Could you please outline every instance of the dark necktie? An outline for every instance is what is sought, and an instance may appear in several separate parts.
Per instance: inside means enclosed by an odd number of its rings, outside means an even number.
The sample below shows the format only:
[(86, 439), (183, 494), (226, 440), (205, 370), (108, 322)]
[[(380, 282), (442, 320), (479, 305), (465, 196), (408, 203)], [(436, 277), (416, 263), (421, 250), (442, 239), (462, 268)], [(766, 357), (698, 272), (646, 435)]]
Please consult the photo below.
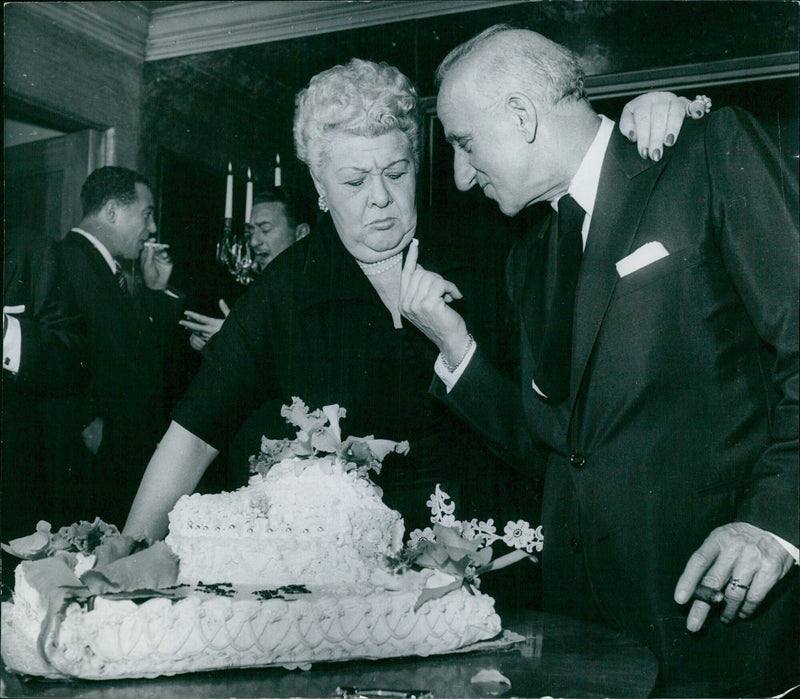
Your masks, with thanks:
[(547, 308), (545, 313), (538, 315), (542, 323), (535, 335), (537, 342), (534, 378), (537, 387), (547, 396), (548, 402), (558, 404), (569, 396), (572, 337), (575, 295), (582, 254), (582, 228), (585, 212), (570, 195), (565, 195), (558, 201), (557, 228), (557, 238), (554, 255), (550, 245), (545, 273), (548, 286), (546, 297)]
[(120, 264), (117, 262), (115, 262), (116, 271), (115, 272), (115, 278), (119, 287), (124, 293), (128, 293), (127, 283)]

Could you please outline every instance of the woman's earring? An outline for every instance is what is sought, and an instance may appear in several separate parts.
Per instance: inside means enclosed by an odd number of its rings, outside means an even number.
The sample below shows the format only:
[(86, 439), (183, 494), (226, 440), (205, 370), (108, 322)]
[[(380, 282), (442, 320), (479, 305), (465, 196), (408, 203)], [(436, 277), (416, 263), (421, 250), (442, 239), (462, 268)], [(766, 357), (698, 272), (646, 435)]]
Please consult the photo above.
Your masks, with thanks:
[(324, 194), (320, 194), (318, 200), (318, 206), (322, 212), (328, 212), (329, 208), (327, 200)]

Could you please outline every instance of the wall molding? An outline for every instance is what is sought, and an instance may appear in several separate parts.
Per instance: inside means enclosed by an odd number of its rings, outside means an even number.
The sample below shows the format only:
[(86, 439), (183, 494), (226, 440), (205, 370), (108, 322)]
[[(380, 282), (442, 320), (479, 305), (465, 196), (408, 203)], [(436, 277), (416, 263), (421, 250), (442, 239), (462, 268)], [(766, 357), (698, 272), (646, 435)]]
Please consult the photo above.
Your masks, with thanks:
[(151, 14), (150, 30), (146, 41), (145, 60), (149, 61), (346, 30), (415, 19), (517, 4), (528, 0), (405, 0), (401, 2), (389, 0), (374, 0), (370, 2), (344, 2), (340, 0), (307, 0), (300, 2), (289, 0), (274, 0), (266, 2), (236, 0), (236, 2), (190, 2), (154, 9)]
[[(638, 95), (644, 92), (662, 90), (677, 92), (695, 88), (768, 79), (793, 78), (800, 76), (800, 52), (784, 52), (774, 54), (674, 66), (636, 71), (586, 76), (585, 85), (588, 98), (611, 98)], [(436, 96), (430, 96), (419, 100), (427, 115), (436, 115)]]
[(692, 88), (696, 86), (709, 86), (752, 81), (757, 80), (796, 77), (800, 74), (800, 52), (794, 51), (749, 57), (683, 65), (629, 72), (587, 76), (585, 83), (587, 93), (590, 98), (610, 98), (661, 89), (672, 91)]
[(149, 13), (143, 5), (137, 2), (26, 2), (17, 4), (28, 11), (50, 20), (59, 26), (79, 33), (140, 62), (144, 61), (149, 22)]

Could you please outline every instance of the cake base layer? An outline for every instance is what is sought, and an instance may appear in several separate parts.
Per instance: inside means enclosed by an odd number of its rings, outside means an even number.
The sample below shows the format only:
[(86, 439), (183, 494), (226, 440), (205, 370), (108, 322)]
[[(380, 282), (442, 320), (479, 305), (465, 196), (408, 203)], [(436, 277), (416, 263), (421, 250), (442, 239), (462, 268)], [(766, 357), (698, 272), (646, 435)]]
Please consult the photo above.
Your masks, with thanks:
[(307, 667), (316, 662), (440, 654), (498, 635), (502, 629), (490, 597), (461, 588), (413, 609), (430, 572), (410, 572), (392, 577), (391, 588), (341, 586), (306, 590), (297, 586), (267, 590), (244, 587), (189, 588), (175, 598), (155, 597), (142, 602), (96, 597), (91, 604), (71, 602), (58, 623), (38, 643), (46, 612), (37, 600), (20, 598), (2, 605), (2, 657), (9, 670), (23, 674), (91, 679), (143, 678), (236, 667)]

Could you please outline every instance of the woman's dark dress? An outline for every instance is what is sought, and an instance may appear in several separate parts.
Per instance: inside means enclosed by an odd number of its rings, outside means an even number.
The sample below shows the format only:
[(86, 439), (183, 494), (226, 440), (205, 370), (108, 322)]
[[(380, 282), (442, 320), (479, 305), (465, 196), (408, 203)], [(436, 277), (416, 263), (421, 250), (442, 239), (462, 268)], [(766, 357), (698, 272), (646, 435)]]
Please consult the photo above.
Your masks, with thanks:
[[(347, 408), (347, 417), (341, 422), (342, 434), (410, 441), (409, 455), (389, 455), (375, 481), (383, 487), (385, 503), (403, 513), (407, 530), (430, 525), (426, 501), (438, 482), (456, 501), (456, 518), (493, 516), (492, 494), (497, 471), (489, 465), (493, 459), (477, 437), (428, 392), (436, 350), (433, 344), (406, 321), (402, 329), (394, 329), (391, 315), (340, 240), (327, 216), (319, 229), (282, 253), (237, 303), (207, 350), (202, 368), (172, 415), (175, 421), (220, 451), (238, 434), (235, 446), (240, 455), (258, 451), (261, 436), (295, 436), (280, 414), (280, 407), (298, 396), (312, 409), (335, 403)], [(246, 472), (241, 468), (239, 484), (245, 481)]]

